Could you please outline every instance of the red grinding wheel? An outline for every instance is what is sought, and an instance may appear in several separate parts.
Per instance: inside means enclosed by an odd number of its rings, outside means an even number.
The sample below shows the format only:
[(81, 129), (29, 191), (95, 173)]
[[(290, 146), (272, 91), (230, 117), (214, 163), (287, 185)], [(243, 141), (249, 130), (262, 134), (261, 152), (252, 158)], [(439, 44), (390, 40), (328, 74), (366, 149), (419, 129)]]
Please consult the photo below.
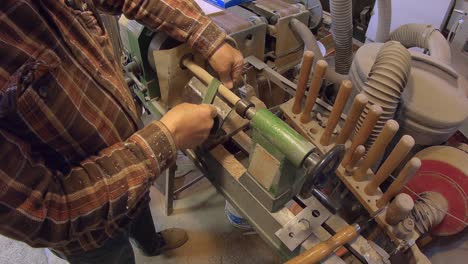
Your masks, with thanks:
[[(438, 146), (428, 148), (414, 155), (422, 160), (422, 166), (406, 186), (419, 195), (421, 193), (430, 191), (439, 193), (444, 196), (448, 203), (448, 213), (442, 222), (431, 231), (432, 234), (442, 236), (452, 235), (458, 233), (464, 229), (468, 220), (468, 154), (455, 148), (446, 146)], [(404, 192), (416, 199), (414, 194), (404, 189)], [(465, 221), (464, 223), (457, 219)]]

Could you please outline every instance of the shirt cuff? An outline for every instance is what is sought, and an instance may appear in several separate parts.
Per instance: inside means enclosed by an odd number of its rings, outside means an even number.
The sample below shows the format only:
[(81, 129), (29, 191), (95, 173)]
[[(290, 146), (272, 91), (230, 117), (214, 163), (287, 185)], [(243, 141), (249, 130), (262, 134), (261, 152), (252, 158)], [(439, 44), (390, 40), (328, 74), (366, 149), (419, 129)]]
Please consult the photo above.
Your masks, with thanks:
[(165, 125), (160, 122), (153, 122), (137, 132), (128, 139), (132, 141), (140, 147), (148, 161), (151, 170), (157, 175), (158, 175), (176, 161), (177, 155), (177, 149), (174, 141), (172, 135)]
[(209, 18), (203, 15), (197, 20), (200, 24), (199, 28), (195, 31), (189, 39), (188, 42), (190, 46), (200, 52), (205, 58), (209, 58), (223, 43), (226, 37), (226, 33), (219, 27)]

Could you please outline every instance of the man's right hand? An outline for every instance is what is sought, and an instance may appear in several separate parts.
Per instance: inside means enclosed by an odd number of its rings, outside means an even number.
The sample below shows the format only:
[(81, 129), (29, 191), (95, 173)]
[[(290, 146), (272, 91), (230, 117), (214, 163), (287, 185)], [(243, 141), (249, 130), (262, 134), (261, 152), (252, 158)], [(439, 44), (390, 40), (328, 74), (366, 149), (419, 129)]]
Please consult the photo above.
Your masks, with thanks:
[(200, 145), (208, 138), (210, 131), (213, 126), (217, 111), (215, 107), (211, 105), (197, 105), (184, 103), (175, 107), (165, 114), (160, 121), (165, 125), (172, 134), (176, 145), (178, 149), (189, 149)]

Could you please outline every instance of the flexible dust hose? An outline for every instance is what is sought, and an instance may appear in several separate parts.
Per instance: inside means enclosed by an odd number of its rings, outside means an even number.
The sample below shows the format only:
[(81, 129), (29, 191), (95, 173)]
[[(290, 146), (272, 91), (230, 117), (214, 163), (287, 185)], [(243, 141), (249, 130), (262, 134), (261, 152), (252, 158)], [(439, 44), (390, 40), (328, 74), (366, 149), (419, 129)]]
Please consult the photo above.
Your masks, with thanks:
[(389, 40), (390, 31), (391, 27), (392, 9), (392, 5), (391, 0), (377, 0), (378, 12), (378, 23), (375, 41), (378, 42), (383, 43)]
[(352, 61), (352, 38), (353, 34), (352, 15), (352, 0), (330, 0), (330, 8), (332, 19), (332, 30), (335, 42), (335, 70), (337, 73), (345, 75), (349, 73), (349, 71)]
[(407, 24), (399, 27), (393, 31), (390, 35), (391, 40), (399, 41), (401, 44), (407, 48), (416, 47), (424, 48), (429, 50), (431, 56), (435, 58), (448, 65), (452, 64), (451, 63), (451, 52), (450, 47), (448, 42), (440, 32), (436, 29), (430, 25), (422, 24)]
[(440, 194), (436, 192), (427, 192), (420, 194), (420, 197), (415, 201), (415, 205), (409, 217), (414, 220), (416, 229), (422, 234), (428, 233), (430, 230), (438, 225), (442, 222), (448, 211), (448, 204), (446, 199)]
[[(379, 105), (384, 110), (365, 145), (367, 149), (371, 146), (381, 131), (384, 125), (388, 120), (393, 119), (401, 99), (401, 95), (407, 84), (411, 68), (411, 56), (409, 52), (404, 46), (397, 42), (393, 41), (389, 41), (382, 46), (371, 69), (367, 80), (363, 87), (363, 91), (369, 99), (370, 105)], [(359, 130), (369, 111), (369, 105), (367, 105), (360, 117), (356, 128), (355, 133)]]
[[(315, 65), (318, 60), (323, 60), (324, 58), (318, 45), (316, 38), (310, 30), (304, 23), (297, 19), (293, 18), (290, 23), (291, 29), (301, 38), (304, 43), (304, 51), (312, 51), (315, 57), (312, 69), (314, 69)], [(342, 81), (348, 78), (347, 75), (342, 75), (335, 72), (333, 68), (329, 67), (325, 75), (325, 79), (333, 83), (337, 84), (341, 84)], [(311, 76), (309, 78), (309, 82), (313, 75), (313, 72), (311, 72)]]

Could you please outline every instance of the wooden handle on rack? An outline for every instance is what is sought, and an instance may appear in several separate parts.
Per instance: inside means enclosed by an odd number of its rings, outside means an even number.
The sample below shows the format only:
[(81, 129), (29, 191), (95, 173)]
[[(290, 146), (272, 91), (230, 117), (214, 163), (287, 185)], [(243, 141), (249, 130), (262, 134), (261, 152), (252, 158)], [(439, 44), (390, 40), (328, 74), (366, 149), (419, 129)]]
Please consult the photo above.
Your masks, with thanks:
[(300, 114), (302, 111), (302, 99), (303, 99), (309, 78), (314, 58), (314, 53), (311, 51), (305, 51), (303, 57), (302, 67), (301, 68), (298, 81), (297, 86), (294, 102), (292, 109), (293, 114)]
[(347, 173), (351, 173), (354, 168), (362, 157), (364, 156), (365, 152), (365, 148), (363, 145), (359, 145), (354, 152), (352, 156), (351, 160), (345, 169)]
[(326, 72), (328, 66), (327, 62), (323, 60), (319, 60), (316, 64), (316, 65), (314, 73), (313, 78), (310, 85), (309, 92), (304, 110), (301, 116), (300, 121), (303, 123), (308, 123), (310, 120), (310, 115), (318, 95), (318, 93), (320, 89), (322, 80)]
[(394, 120), (390, 120), (386, 122), (386, 123), (383, 129), (378, 136), (376, 140), (371, 147), (361, 165), (355, 170), (353, 174), (353, 178), (357, 181), (363, 181), (367, 175), (367, 171), (375, 164), (386, 148), (397, 132), (399, 128), (399, 124)]
[(346, 142), (349, 138), (352, 132), (356, 125), (356, 123), (363, 110), (365, 106), (368, 102), (368, 99), (366, 95), (362, 94), (358, 94), (354, 99), (353, 103), (349, 112), (348, 113), (347, 118), (339, 136), (337, 137), (336, 144), (345, 144)]
[(325, 258), (331, 254), (335, 250), (339, 247), (354, 240), (359, 234), (358, 230), (361, 229), (356, 225), (351, 225), (345, 227), (340, 230), (333, 236), (329, 239), (314, 246), (293, 259), (289, 260), (286, 264), (310, 264), (317, 263)]
[(390, 173), (393, 172), (413, 147), (415, 143), (414, 138), (408, 135), (404, 135), (400, 140), (396, 146), (379, 169), (369, 184), (365, 188), (366, 194), (371, 195), (375, 194), (379, 185), (389, 177)]
[(403, 193), (397, 195), (393, 201), (391, 202), (386, 211), (385, 219), (388, 224), (392, 225), (396, 225), (401, 221), (406, 218), (414, 207), (414, 202), (412, 198), (407, 194)]
[(344, 80), (341, 85), (332, 110), (327, 122), (325, 129), (321, 137), (320, 142), (322, 145), (327, 146), (330, 144), (331, 137), (334, 130), (339, 121), (344, 108), (352, 90), (352, 82), (348, 80)]
[(346, 154), (343, 160), (343, 166), (347, 167), (346, 166), (350, 161), (353, 153), (358, 145), (363, 145), (367, 140), (383, 111), (379, 105), (372, 105), (369, 110), (369, 112), (366, 117), (361, 128), (360, 128), (358, 132), (352, 140), (352, 144), (350, 148)]
[(405, 166), (399, 174), (395, 180), (390, 186), (379, 200), (377, 200), (376, 205), (380, 208), (386, 205), (394, 196), (398, 194), (406, 183), (411, 179), (421, 166), (421, 161), (419, 158), (413, 157)]
[[(186, 67), (197, 77), (203, 82), (206, 84), (210, 84), (214, 78), (214, 77), (201, 67), (194, 62), (194, 61), (189, 58), (185, 58), (184, 60), (183, 58), (182, 64)], [(218, 89), (218, 93), (226, 99), (230, 104), (234, 105), (241, 99), (229, 89), (222, 84), (220, 84)]]

